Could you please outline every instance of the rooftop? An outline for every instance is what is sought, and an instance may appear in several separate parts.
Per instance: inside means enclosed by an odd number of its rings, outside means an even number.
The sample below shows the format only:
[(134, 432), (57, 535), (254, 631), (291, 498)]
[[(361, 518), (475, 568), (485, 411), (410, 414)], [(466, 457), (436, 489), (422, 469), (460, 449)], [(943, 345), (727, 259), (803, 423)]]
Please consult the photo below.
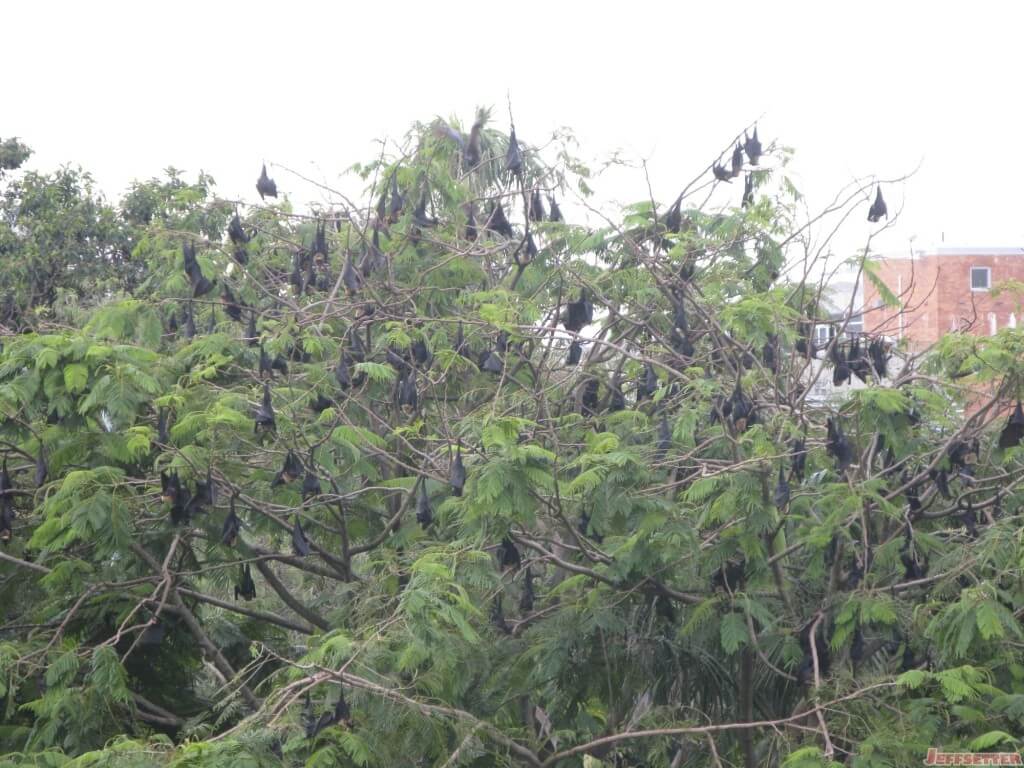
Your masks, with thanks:
[(909, 255), (908, 252), (872, 254), (872, 258), (891, 260), (906, 260), (931, 256), (1024, 256), (1024, 247), (961, 246), (963, 247), (934, 246), (925, 248), (914, 248)]

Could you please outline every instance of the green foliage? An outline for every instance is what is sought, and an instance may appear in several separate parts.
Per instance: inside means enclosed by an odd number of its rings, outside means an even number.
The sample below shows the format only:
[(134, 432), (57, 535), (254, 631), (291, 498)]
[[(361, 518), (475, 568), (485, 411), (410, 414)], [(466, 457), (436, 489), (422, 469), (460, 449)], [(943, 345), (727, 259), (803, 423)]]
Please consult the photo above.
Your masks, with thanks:
[[(800, 335), (827, 312), (826, 288), (786, 267), (804, 256), (803, 200), (786, 176), (787, 149), (771, 146), (772, 162), (748, 170), (754, 201), (710, 206), (699, 189), (683, 194), (674, 224), (669, 200), (630, 203), (595, 228), (579, 224), (571, 192), (589, 196), (598, 182), (572, 153), (569, 133), (522, 145), (521, 179), (503, 171), (510, 139), (479, 112), (480, 164), (466, 167), (470, 124), (416, 124), (399, 151), (353, 167), (367, 194), (304, 213), (282, 198), (237, 208), (242, 237), (208, 175), (189, 183), (178, 169), (133, 186), (116, 206), (102, 199), (83, 170), (8, 173), (0, 200), (0, 254), (8, 280), (0, 291), (0, 449), (12, 487), (0, 491), (10, 535), (0, 558), (0, 766), (456, 766), (916, 766), (930, 745), (1012, 750), (1024, 728), (1022, 451), (996, 445), (1009, 405), (1024, 392), (1024, 331), (1005, 329), (992, 338), (952, 333), (906, 368), (826, 401), (814, 396)], [(533, 194), (563, 206), (564, 221), (530, 219)], [(0, 142), (0, 170), (16, 170), (28, 150)], [(825, 425), (842, 424), (850, 461), (838, 462)], [(514, 229), (510, 238), (484, 227), (498, 201)], [(862, 268), (889, 308), (899, 304), (870, 261)], [(185, 270), (190, 249), (210, 291)], [(588, 301), (594, 317), (570, 328)]]

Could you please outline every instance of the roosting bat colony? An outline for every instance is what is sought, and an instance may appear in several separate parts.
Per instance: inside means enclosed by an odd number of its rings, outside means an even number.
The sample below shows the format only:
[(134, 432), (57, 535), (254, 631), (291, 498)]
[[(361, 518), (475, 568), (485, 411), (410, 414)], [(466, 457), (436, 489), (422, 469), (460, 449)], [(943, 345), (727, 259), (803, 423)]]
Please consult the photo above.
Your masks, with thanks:
[[(1024, 425), (1019, 343), (1010, 331), (987, 340), (957, 333), (936, 350), (912, 350), (892, 337), (848, 331), (846, 316), (828, 310), (829, 242), (813, 242), (810, 225), (859, 206), (858, 279), (878, 279), (862, 258), (891, 221), (879, 182), (858, 183), (836, 207), (804, 224), (785, 175), (788, 152), (747, 127), (665, 206), (646, 200), (612, 216), (590, 205), (590, 172), (570, 155), (492, 129), (483, 110), (466, 133), (443, 119), (416, 127), (405, 145), (353, 170), (366, 185), (365, 203), (323, 187), (329, 205), (297, 212), (288, 199), (287, 168), (262, 165), (253, 201), (176, 197), (150, 207), (130, 239), (131, 281), (105, 283), (87, 302), (88, 322), (61, 324), (17, 293), (8, 303), (0, 362), (0, 530), (6, 574), (21, 581), (27, 604), (9, 603), (1, 633), (0, 662), (25, 742), (82, 752), (125, 732), (140, 743), (166, 733), (157, 750), (187, 750), (189, 738), (240, 755), (238, 764), (582, 766), (583, 756), (615, 766), (776, 765), (809, 744), (830, 760), (847, 761), (870, 738), (878, 755), (903, 755), (910, 720), (953, 721), (934, 676), (969, 662), (1008, 692), (1020, 652), (1020, 597), (1010, 576)], [(57, 690), (104, 714), (92, 742), (54, 703)], [(985, 696), (981, 681), (961, 670), (955, 684)], [(904, 297), (894, 296), (868, 311), (892, 315)], [(903, 723), (883, 739), (882, 716)]]

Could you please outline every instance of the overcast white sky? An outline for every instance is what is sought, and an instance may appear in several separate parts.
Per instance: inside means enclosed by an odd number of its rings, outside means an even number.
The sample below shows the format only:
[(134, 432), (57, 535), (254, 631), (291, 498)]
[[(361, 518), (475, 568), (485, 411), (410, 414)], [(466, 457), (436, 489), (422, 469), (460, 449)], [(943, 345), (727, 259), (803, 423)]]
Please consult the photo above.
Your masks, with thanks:
[[(37, 151), (29, 167), (46, 170), (70, 160), (92, 171), (107, 194), (116, 198), (132, 178), (156, 176), (167, 165), (212, 173), (223, 196), (253, 199), (260, 162), (281, 163), (333, 182), (347, 165), (374, 157), (376, 137), (402, 135), (412, 120), (457, 114), (469, 123), (477, 104), (493, 105), (500, 124), (506, 123), (506, 92), (513, 100), (518, 134), (529, 143), (543, 143), (558, 125), (573, 128), (587, 157), (600, 158), (617, 149), (648, 161), (656, 196), (670, 199), (736, 131), (761, 115), (761, 141), (779, 140), (797, 150), (794, 173), (811, 202), (823, 202), (855, 176), (899, 177), (922, 163), (918, 174), (903, 187), (886, 191), (891, 211), (906, 202), (901, 224), (876, 245), (882, 250), (903, 250), (912, 235), (919, 246), (945, 238), (946, 245), (1023, 245), (1024, 231), (1019, 180), (1024, 177), (1024, 153), (1021, 149), (1022, 2), (710, 2), (690, 3), (504, 2), (273, 2), (34, 2), (6, 2), (0, 11), (0, 137), (19, 135)], [(647, 196), (641, 172), (596, 183), (599, 198), (628, 202)], [(279, 187), (300, 203), (314, 197), (311, 189), (273, 168)]]

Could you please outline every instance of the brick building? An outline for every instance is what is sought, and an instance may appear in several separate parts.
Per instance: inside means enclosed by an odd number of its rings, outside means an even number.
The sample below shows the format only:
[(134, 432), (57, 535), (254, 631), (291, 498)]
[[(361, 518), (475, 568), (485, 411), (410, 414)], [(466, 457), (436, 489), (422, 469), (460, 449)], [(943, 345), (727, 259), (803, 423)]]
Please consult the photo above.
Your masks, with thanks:
[(912, 255), (873, 257), (875, 272), (886, 287), (900, 299), (900, 309), (885, 307), (874, 284), (865, 274), (862, 285), (863, 330), (870, 335), (882, 334), (895, 340), (907, 339), (912, 349), (927, 347), (951, 330), (963, 330), (977, 334), (995, 334), (1000, 328), (1017, 326), (1018, 321), (1024, 322), (1021, 303), (1023, 296), (1009, 290), (995, 295), (994, 289), (1008, 279), (1024, 283), (1024, 248), (938, 248), (912, 251)]

